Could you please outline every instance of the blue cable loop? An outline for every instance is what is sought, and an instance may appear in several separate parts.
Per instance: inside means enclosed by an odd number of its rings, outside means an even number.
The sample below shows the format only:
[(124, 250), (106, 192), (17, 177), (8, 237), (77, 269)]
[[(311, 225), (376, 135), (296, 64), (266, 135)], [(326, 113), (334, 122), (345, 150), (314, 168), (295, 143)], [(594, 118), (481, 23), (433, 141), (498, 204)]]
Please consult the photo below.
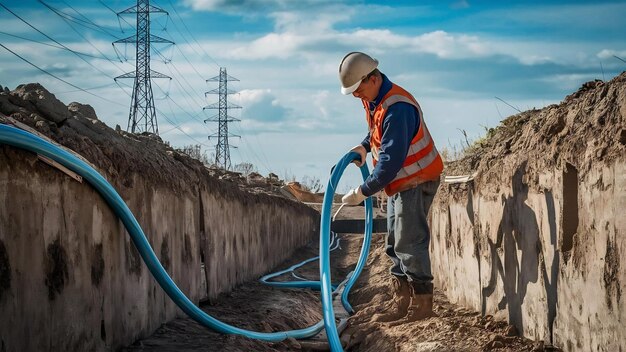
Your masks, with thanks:
[[(311, 262), (318, 260), (319, 256), (311, 258), (280, 271), (266, 275), (260, 278), (259, 281), (269, 286), (288, 288), (309, 288), (315, 290), (320, 290), (320, 281), (312, 281), (301, 277), (294, 273), (295, 270)], [(268, 281), (271, 279), (282, 275), (286, 273), (291, 273), (293, 277), (300, 281), (282, 281), (284, 282)], [(339, 237), (336, 233), (332, 232), (333, 236), (332, 236), (329, 250), (331, 251), (336, 250), (339, 246), (340, 241)], [(336, 290), (339, 284), (333, 284), (333, 291)]]
[[(351, 152), (344, 156), (333, 170), (324, 198), (321, 220), (320, 249), (320, 282), (314, 281), (315, 285), (321, 286), (321, 290), (324, 319), (310, 327), (281, 332), (264, 333), (246, 330), (221, 322), (200, 309), (179, 289), (159, 261), (138, 222), (124, 201), (103, 176), (86, 163), (67, 151), (35, 135), (11, 126), (0, 124), (0, 143), (6, 144), (42, 155), (57, 162), (80, 175), (97, 191), (124, 225), (143, 260), (154, 278), (174, 303), (190, 317), (199, 323), (215, 331), (226, 334), (236, 334), (259, 340), (275, 342), (291, 337), (297, 339), (312, 337), (325, 327), (332, 351), (342, 351), (336, 326), (332, 306), (332, 296), (336, 287), (331, 284), (329, 259), (330, 253), (330, 216), (333, 198), (337, 184), (344, 170), (351, 161), (357, 158), (358, 154)], [(348, 292), (356, 280), (366, 261), (372, 230), (372, 206), (371, 199), (365, 200), (366, 210), (366, 232), (361, 254), (354, 273), (349, 277), (342, 296), (342, 302), (348, 311), (352, 310), (347, 301)], [(360, 169), (365, 180), (369, 173), (365, 164)]]
[[(336, 325), (333, 307), (333, 297), (331, 283), (330, 258), (329, 243), (331, 219), (331, 209), (337, 185), (346, 167), (355, 159), (360, 159), (359, 153), (354, 152), (349, 152), (339, 161), (333, 169), (324, 196), (321, 215), (320, 236), (320, 273), (322, 304), (324, 325), (328, 339), (329, 344), (332, 352), (343, 351)], [(347, 297), (351, 288), (361, 271), (366, 261), (372, 232), (372, 202), (370, 197), (365, 199), (366, 217), (366, 228), (364, 242), (362, 248), (361, 255), (357, 264), (354, 274), (350, 276), (342, 295), (342, 302), (347, 311), (353, 311), (352, 307), (347, 303)], [(369, 175), (369, 171), (365, 162), (360, 168), (364, 181)]]

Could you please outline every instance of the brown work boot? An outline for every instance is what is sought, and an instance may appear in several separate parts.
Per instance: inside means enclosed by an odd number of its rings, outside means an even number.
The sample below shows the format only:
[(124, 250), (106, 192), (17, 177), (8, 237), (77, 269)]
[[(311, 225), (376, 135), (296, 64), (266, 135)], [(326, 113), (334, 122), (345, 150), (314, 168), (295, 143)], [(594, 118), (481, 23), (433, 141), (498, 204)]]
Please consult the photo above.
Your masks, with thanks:
[(388, 322), (395, 321), (402, 318), (407, 315), (408, 310), (411, 299), (411, 290), (410, 285), (406, 277), (402, 277), (393, 275), (392, 284), (394, 290), (393, 303), (383, 312), (374, 314), (372, 317), (372, 321), (377, 322)]
[(408, 313), (403, 321), (405, 323), (421, 320), (431, 317), (437, 316), (433, 311), (433, 287), (432, 283), (418, 283), (411, 281), (410, 286), (412, 295), (409, 308), (408, 309)]

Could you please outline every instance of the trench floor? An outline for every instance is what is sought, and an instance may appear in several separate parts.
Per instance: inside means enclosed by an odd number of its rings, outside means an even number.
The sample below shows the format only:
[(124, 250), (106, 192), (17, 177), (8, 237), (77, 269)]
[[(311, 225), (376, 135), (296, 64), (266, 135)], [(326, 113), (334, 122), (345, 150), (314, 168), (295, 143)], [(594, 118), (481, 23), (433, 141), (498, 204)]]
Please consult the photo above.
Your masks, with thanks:
[[(387, 269), (390, 263), (383, 251), (384, 239), (383, 234), (375, 234), (367, 265), (352, 291), (350, 301), (357, 312), (350, 319), (349, 325), (342, 336), (345, 340), (347, 351), (515, 351), (543, 351), (549, 349), (541, 342), (536, 342), (516, 336), (516, 330), (507, 323), (452, 304), (440, 291), (435, 291), (435, 313), (439, 316), (411, 323), (400, 321), (386, 323), (373, 322), (371, 316), (393, 310), (395, 303), (391, 281)], [(222, 294), (209, 304), (202, 305), (202, 309), (220, 320), (239, 327), (265, 332), (303, 328), (322, 319), (318, 293), (304, 289), (278, 289), (252, 281), (236, 287), (232, 292)], [(222, 335), (205, 328), (189, 318), (179, 318), (161, 326), (154, 334), (122, 349), (127, 352), (150, 351), (312, 351), (294, 339), (277, 343), (262, 342), (232, 335)], [(331, 254), (334, 281), (339, 281), (354, 267), (360, 250), (362, 235), (343, 234), (341, 238), (341, 248)], [(318, 255), (316, 242), (296, 250), (294, 256), (274, 269), (277, 271)], [(298, 275), (312, 279), (319, 278), (317, 261), (297, 270)], [(284, 280), (292, 279), (285, 275)]]

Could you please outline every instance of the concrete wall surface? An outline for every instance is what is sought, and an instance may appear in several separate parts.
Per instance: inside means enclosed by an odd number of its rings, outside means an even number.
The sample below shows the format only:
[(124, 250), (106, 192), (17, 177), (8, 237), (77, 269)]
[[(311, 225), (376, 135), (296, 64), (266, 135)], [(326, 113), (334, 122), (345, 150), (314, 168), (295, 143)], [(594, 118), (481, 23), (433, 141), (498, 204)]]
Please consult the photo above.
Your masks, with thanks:
[(474, 169), (478, 174), (473, 181), (457, 184), (441, 184), (430, 214), (432, 231), (431, 250), (436, 286), (442, 288), (451, 300), (484, 313), (507, 319), (524, 336), (551, 344), (566, 351), (626, 351), (626, 302), (620, 298), (626, 287), (626, 266), (621, 264), (621, 257), (626, 250), (626, 73), (611, 82), (597, 82), (568, 97), (562, 104), (524, 113), (505, 121), (482, 149), (465, 159), (449, 165), (447, 172), (452, 175), (469, 174)]
[[(149, 273), (122, 224), (89, 184), (79, 182), (41, 161), (32, 153), (0, 145), (0, 351), (96, 351), (115, 350), (151, 333), (163, 323), (183, 314), (171, 301)], [(252, 193), (211, 177), (203, 166), (150, 137), (136, 136), (114, 131), (95, 120), (77, 116), (69, 117), (61, 126), (16, 112), (14, 117), (78, 151), (90, 161), (115, 187), (134, 213), (161, 262), (180, 288), (194, 302), (229, 290), (238, 283), (255, 279), (290, 256), (294, 250), (314, 239), (318, 232), (319, 214), (305, 205), (266, 193)], [(206, 267), (206, 277), (202, 278), (201, 263)]]

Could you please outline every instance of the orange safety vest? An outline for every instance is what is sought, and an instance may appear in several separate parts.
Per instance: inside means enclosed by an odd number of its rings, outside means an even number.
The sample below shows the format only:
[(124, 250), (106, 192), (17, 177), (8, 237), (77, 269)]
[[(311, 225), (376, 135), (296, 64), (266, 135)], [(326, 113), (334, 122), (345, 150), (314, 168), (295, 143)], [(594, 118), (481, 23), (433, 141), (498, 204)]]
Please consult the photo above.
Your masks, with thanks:
[(443, 170), (443, 162), (436, 148), (423, 118), (423, 114), (418, 103), (411, 94), (399, 86), (392, 83), (392, 87), (373, 111), (369, 111), (369, 102), (362, 100), (366, 113), (366, 117), (370, 132), (370, 145), (375, 167), (378, 160), (383, 132), (383, 121), (389, 107), (394, 103), (403, 102), (413, 105), (419, 113), (420, 125), (417, 133), (412, 140), (402, 167), (396, 176), (385, 188), (386, 195), (391, 196), (402, 191), (414, 188), (419, 184), (439, 178)]

